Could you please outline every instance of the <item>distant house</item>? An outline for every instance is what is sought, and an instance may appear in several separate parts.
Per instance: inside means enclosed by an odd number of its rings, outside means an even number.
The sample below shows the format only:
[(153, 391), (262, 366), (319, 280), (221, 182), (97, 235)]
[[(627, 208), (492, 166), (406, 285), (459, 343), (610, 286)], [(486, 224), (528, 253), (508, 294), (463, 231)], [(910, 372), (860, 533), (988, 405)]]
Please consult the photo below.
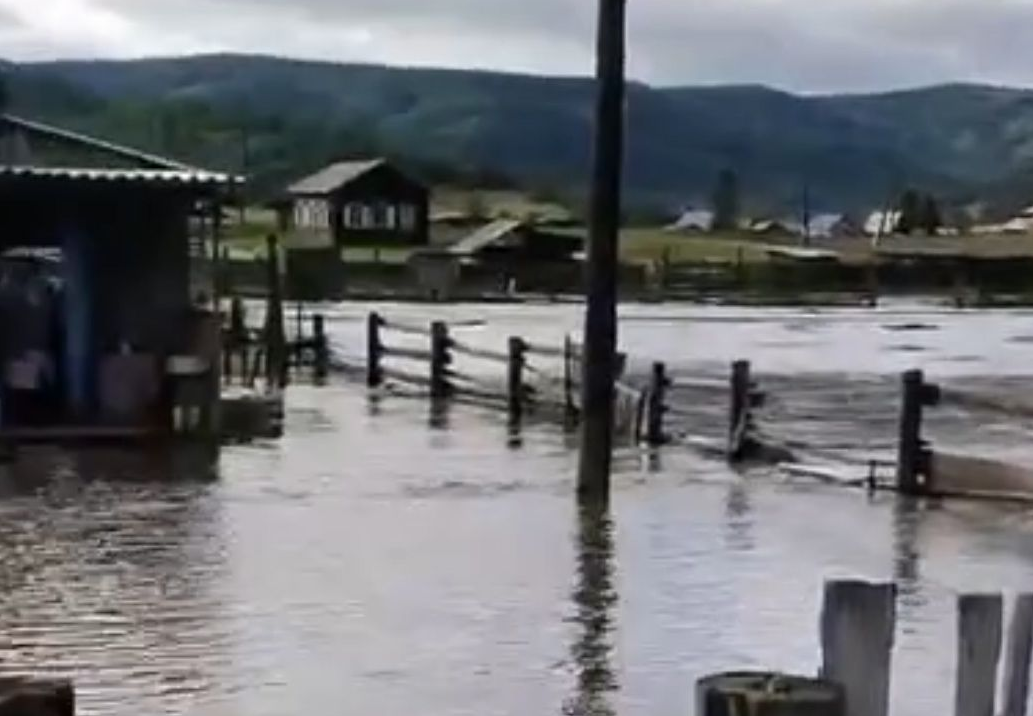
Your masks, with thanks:
[(877, 237), (895, 234), (903, 213), (897, 210), (887, 211), (880, 210), (870, 213), (864, 223), (864, 233), (869, 236)]
[(422, 184), (409, 177), (383, 158), (365, 161), (346, 161), (333, 164), (291, 185), (287, 191), (289, 198), (288, 224), (292, 233), (320, 237), (335, 248), (388, 244), (421, 246), (429, 242), (429, 190)]
[(858, 237), (863, 234), (862, 228), (849, 215), (838, 213), (823, 213), (811, 217), (809, 223), (809, 234), (812, 239), (823, 240), (837, 240)]
[(690, 210), (682, 213), (678, 219), (667, 227), (666, 230), (674, 232), (702, 233), (711, 231), (714, 221), (714, 213), (707, 210)]

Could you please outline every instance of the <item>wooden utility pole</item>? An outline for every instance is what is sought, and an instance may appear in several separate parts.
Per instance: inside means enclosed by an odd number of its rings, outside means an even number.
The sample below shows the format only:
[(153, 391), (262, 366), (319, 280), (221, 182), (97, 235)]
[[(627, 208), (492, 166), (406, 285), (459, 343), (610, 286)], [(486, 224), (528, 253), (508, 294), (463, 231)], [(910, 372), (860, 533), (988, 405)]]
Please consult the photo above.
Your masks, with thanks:
[(599, 0), (597, 48), (597, 100), (587, 277), (587, 306), (585, 318), (582, 393), (582, 423), (578, 491), (581, 497), (606, 499), (609, 494), (612, 456), (615, 362), (617, 335), (617, 274), (619, 229), (620, 225), (625, 83), (625, 28), (626, 0)]

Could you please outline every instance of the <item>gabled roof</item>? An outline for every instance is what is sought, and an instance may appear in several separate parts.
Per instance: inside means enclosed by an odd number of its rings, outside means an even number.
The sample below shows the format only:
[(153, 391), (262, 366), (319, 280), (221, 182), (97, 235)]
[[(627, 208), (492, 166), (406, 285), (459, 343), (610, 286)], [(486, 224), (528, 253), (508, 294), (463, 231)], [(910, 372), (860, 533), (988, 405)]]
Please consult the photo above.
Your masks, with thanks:
[(151, 169), (181, 171), (197, 171), (195, 168), (168, 158), (162, 157), (121, 145), (38, 122), (7, 114), (0, 114), (0, 124), (20, 130), (28, 134), (65, 143), (78, 145), (125, 160), (137, 163), (144, 169)]
[(344, 161), (333, 164), (311, 175), (292, 184), (288, 189), (288, 193), (295, 195), (322, 195), (330, 193), (352, 182), (374, 170), (387, 164), (386, 160), (382, 158), (359, 161)]
[(678, 220), (669, 226), (667, 230), (674, 230), (695, 229), (705, 231), (710, 230), (714, 221), (714, 213), (706, 210), (689, 210), (682, 213)]
[(459, 256), (470, 256), (501, 240), (524, 225), (520, 220), (498, 220), (479, 229), (448, 248), (448, 253)]

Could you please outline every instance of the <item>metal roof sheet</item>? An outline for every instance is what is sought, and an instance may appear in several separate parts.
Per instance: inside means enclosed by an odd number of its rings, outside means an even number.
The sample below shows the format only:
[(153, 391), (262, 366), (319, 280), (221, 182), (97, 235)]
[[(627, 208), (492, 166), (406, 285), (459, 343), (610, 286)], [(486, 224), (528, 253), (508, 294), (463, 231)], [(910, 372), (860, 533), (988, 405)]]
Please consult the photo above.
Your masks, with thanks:
[(516, 220), (498, 220), (483, 227), (462, 239), (448, 248), (450, 254), (462, 256), (469, 256), (497, 242), (522, 226), (523, 222)]
[(143, 184), (161, 186), (224, 186), (242, 183), (242, 178), (232, 175), (195, 169), (174, 170), (170, 169), (116, 169), (45, 167), (13, 165), (4, 166), (0, 164), (0, 179), (9, 178), (26, 178), (82, 182)]
[(289, 194), (302, 195), (321, 195), (329, 193), (353, 181), (386, 163), (385, 159), (379, 158), (370, 160), (358, 161), (346, 161), (333, 164), (291, 185), (288, 189)]
[(0, 122), (27, 132), (85, 146), (120, 158), (138, 162), (148, 168), (184, 171), (193, 171), (195, 168), (177, 161), (138, 150), (132, 148), (39, 122), (7, 114), (0, 114)]

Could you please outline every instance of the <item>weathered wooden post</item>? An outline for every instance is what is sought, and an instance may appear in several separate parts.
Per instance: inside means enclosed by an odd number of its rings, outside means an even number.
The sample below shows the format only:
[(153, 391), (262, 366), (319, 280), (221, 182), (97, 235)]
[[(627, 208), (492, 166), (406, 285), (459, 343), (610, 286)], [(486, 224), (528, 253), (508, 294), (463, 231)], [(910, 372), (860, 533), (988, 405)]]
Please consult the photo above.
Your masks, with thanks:
[(728, 455), (731, 460), (739, 460), (743, 455), (743, 449), (748, 437), (749, 417), (751, 406), (751, 365), (749, 361), (735, 361), (732, 366), (730, 385), (730, 399), (728, 445)]
[(379, 387), (383, 382), (383, 372), (382, 368), (383, 346), (380, 336), (380, 329), (383, 324), (383, 320), (377, 312), (371, 312), (368, 317), (367, 324), (367, 386), (371, 388)]
[(896, 585), (845, 581), (828, 583), (825, 588), (824, 602), (821, 620), (822, 661), (821, 678), (843, 685), (847, 707), (845, 716), (887, 716), (889, 701), (891, 666), (891, 655), (894, 639), (896, 612)]
[(924, 373), (920, 370), (912, 370), (903, 374), (902, 379), (903, 395), (898, 434), (898, 454), (897, 477), (898, 490), (905, 495), (920, 495), (927, 486), (922, 484), (922, 477), (928, 478), (930, 461), (928, 446), (922, 438), (923, 407), (935, 406), (939, 401), (939, 390), (937, 386), (925, 383)]
[(647, 404), (646, 433), (647, 442), (651, 446), (659, 446), (664, 444), (668, 441), (664, 431), (664, 416), (667, 411), (666, 397), (670, 382), (667, 376), (665, 363), (655, 362), (652, 367), (650, 387)]
[(1022, 594), (1017, 596), (1009, 634), (1003, 685), (1004, 704), (1000, 716), (1026, 716), (1029, 691), (1030, 670), (1033, 653), (1033, 594)]
[(321, 381), (326, 379), (329, 373), (329, 348), (327, 336), (325, 330), (325, 317), (321, 314), (314, 314), (312, 318), (312, 323), (313, 335), (312, 342), (314, 357), (314, 375), (317, 380)]
[(565, 417), (569, 425), (572, 424), (577, 420), (577, 410), (574, 396), (575, 392), (575, 384), (574, 375), (576, 360), (573, 342), (569, 334), (564, 337), (564, 395)]
[(431, 324), (431, 350), (430, 383), (431, 397), (437, 399), (450, 397), (452, 388), (448, 378), (448, 368), (452, 361), (451, 349), (452, 343), (446, 322), (436, 321)]
[(525, 397), (523, 375), (526, 364), (527, 343), (521, 338), (512, 336), (509, 340), (507, 386), (508, 408), (510, 420), (518, 423), (522, 418)]
[(1003, 599), (998, 595), (962, 595), (958, 601), (958, 656), (955, 701), (955, 716), (993, 716), (995, 707), (996, 679), (1002, 639)]
[(281, 388), (286, 386), (288, 374), (282, 288), (280, 273), (278, 239), (274, 233), (267, 236), (267, 289), (268, 293), (265, 338), (267, 351), (266, 366), (267, 386)]
[(578, 494), (583, 497), (604, 500), (609, 498), (613, 438), (614, 362), (617, 339), (617, 317), (616, 312), (623, 148), (625, 83), (625, 24), (626, 0), (599, 0), (597, 44), (597, 99), (595, 111), (594, 164), (591, 198), (587, 275), (587, 304), (584, 328), (584, 355), (583, 359), (581, 445), (578, 479)]
[(783, 674), (754, 672), (730, 672), (706, 677), (698, 681), (696, 687), (696, 716), (829, 716), (846, 716), (846, 706), (843, 688), (835, 683), (818, 679)]

